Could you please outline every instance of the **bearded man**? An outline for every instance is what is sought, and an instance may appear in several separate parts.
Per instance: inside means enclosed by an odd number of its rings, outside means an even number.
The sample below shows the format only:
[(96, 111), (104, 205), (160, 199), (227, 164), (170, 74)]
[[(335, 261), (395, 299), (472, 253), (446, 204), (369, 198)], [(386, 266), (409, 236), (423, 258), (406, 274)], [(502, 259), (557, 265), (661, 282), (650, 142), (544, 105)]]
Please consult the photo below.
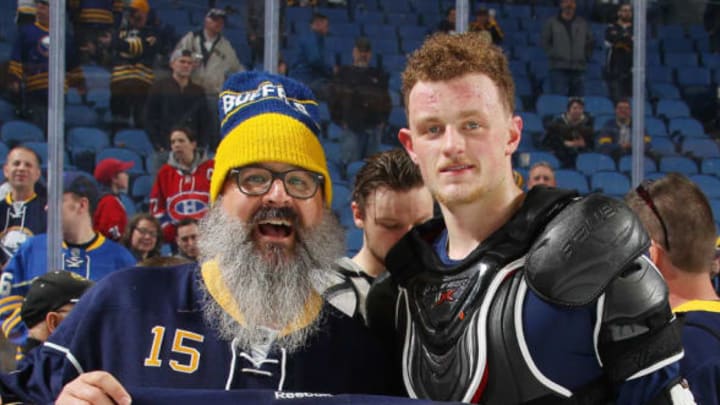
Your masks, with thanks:
[(199, 227), (200, 265), (186, 265), (168, 268), (132, 269), (98, 283), (91, 293), (83, 298), (55, 335), (37, 352), (29, 367), (13, 374), (1, 376), (3, 394), (12, 393), (24, 402), (68, 404), (73, 403), (128, 403), (135, 388), (178, 389), (233, 390), (234, 398), (250, 389), (312, 393), (394, 393), (399, 384), (390, 376), (391, 368), (387, 363), (391, 358), (358, 319), (346, 315), (329, 304), (320, 293), (330, 284), (333, 262), (344, 253), (343, 232), (329, 209), (333, 190), (322, 148), (318, 140), (317, 104), (308, 88), (291, 79), (250, 71), (230, 77), (219, 99), (223, 139), (218, 149), (211, 184), (212, 209)]

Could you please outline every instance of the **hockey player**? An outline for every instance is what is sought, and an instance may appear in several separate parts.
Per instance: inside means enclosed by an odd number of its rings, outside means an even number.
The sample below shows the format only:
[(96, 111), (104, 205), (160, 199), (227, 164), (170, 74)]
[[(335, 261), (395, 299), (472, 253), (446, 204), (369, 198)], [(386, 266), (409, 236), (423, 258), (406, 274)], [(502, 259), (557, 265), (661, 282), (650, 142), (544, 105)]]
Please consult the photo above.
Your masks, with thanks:
[(399, 131), (399, 140), (419, 166), (425, 183), (439, 203), (443, 216), (411, 230), (389, 253), (385, 262), (392, 277), (378, 287), (396, 285), (398, 297), (392, 306), (374, 307), (376, 289), (371, 290), (368, 303), (370, 325), (396, 331), (405, 386), (412, 397), (491, 404), (564, 403), (668, 404), (692, 402), (692, 394), (679, 383), (678, 360), (683, 356), (676, 323), (667, 302), (667, 287), (650, 261), (642, 255), (650, 242), (640, 222), (622, 202), (596, 194), (582, 199), (575, 192), (541, 187), (524, 194), (513, 181), (511, 159), (521, 140), (522, 119), (514, 114), (514, 84), (502, 49), (484, 43), (475, 32), (455, 35), (436, 34), (411, 56), (403, 76), (403, 94), (408, 115), (408, 127)]

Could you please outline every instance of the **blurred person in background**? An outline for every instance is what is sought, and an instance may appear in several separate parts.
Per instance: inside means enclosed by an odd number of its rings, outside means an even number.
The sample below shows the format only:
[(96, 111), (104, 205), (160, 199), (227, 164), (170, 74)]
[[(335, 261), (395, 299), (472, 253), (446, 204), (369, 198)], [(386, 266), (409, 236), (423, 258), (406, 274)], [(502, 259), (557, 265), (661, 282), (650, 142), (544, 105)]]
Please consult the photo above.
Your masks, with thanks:
[(132, 217), (122, 238), (122, 243), (133, 255), (138, 262), (152, 257), (159, 256), (162, 243), (162, 238), (160, 224), (150, 213), (139, 213)]

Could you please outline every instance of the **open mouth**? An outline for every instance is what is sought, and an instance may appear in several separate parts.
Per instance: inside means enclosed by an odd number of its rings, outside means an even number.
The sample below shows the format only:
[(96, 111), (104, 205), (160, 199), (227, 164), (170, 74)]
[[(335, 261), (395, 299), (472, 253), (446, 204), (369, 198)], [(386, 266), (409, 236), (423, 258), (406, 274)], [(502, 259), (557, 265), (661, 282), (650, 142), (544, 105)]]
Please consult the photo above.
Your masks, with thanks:
[(453, 165), (455, 166), (450, 166), (442, 168), (440, 171), (442, 173), (448, 173), (459, 172), (470, 169), (474, 166), (470, 165)]
[(293, 227), (291, 222), (287, 220), (281, 219), (268, 219), (258, 222), (257, 228), (258, 232), (261, 236), (275, 238), (287, 238), (293, 234)]

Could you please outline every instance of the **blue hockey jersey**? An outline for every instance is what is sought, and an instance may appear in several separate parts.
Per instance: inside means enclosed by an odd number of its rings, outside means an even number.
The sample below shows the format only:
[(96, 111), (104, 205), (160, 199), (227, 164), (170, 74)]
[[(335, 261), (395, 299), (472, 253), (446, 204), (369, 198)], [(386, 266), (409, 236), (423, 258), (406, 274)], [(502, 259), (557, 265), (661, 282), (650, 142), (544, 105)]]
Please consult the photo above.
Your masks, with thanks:
[(330, 393), (394, 394), (402, 392), (398, 369), (392, 365), (392, 357), (363, 324), (362, 320), (348, 317), (330, 305), (318, 295), (312, 300), (316, 305), (306, 305), (306, 316), (323, 315), (318, 331), (301, 350), (290, 353), (272, 343), (265, 359), (261, 360), (224, 340), (206, 323), (200, 304), (207, 296), (204, 289), (236, 319), (241, 316), (226, 289), (216, 266), (207, 262), (200, 272), (195, 264), (166, 268), (140, 268), (116, 272), (103, 279), (86, 293), (71, 313), (44, 345), (34, 350), (17, 372), (0, 376), (0, 393), (5, 397), (12, 392), (25, 402), (46, 403), (53, 401), (64, 385), (83, 372), (101, 369), (110, 372), (126, 387), (145, 387), (223, 390), (252, 389)]
[[(27, 240), (18, 250), (3, 271), (0, 286), (0, 318), (2, 322), (2, 331), (14, 344), (23, 345), (27, 335), (27, 330), (20, 318), (20, 308), (22, 304), (22, 299), (26, 294), (32, 280), (47, 272), (47, 234), (41, 234)], [(63, 244), (62, 252), (63, 256), (63, 270), (72, 271), (88, 279), (96, 281), (117, 270), (134, 266), (137, 262), (130, 252), (124, 247), (98, 234), (97, 238), (86, 247)]]
[(682, 337), (683, 345), (685, 352), (685, 357), (680, 361), (681, 373), (687, 380), (698, 404), (720, 404), (720, 301), (692, 300), (672, 309), (683, 322)]
[(46, 197), (35, 194), (25, 201), (13, 201), (12, 197), (12, 193), (8, 193), (6, 197), (0, 203), (0, 226), (3, 226), (0, 236), (0, 261), (4, 264), (16, 253), (20, 246), (29, 238), (46, 231), (47, 218), (46, 205)]

